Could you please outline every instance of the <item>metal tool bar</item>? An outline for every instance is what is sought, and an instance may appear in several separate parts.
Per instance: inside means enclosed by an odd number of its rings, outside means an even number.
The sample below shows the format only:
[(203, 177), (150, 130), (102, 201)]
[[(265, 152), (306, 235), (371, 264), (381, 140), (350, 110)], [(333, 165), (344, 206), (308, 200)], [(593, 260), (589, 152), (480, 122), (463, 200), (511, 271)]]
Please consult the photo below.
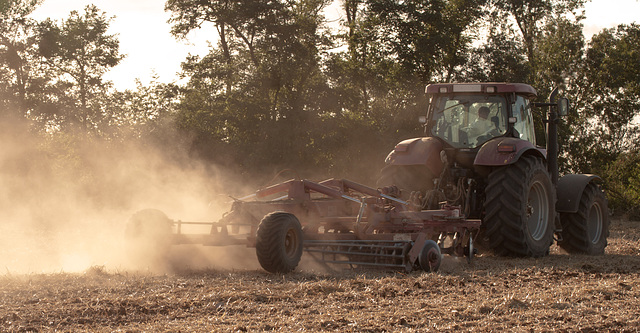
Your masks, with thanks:
[(306, 252), (312, 252), (328, 254), (332, 254), (351, 255), (355, 256), (376, 257), (394, 259), (400, 259), (404, 258), (404, 254), (384, 254), (364, 252), (337, 251), (330, 250), (312, 249), (307, 249)]

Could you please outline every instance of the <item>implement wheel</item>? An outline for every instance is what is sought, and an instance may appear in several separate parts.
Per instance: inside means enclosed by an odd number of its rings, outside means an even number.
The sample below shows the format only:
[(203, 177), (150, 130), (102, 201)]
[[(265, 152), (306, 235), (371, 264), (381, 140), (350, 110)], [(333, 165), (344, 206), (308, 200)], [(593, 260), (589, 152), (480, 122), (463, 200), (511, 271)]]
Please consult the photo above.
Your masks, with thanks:
[(125, 236), (130, 239), (135, 238), (146, 238), (159, 239), (166, 238), (166, 236), (171, 234), (172, 221), (168, 218), (166, 214), (159, 210), (155, 209), (145, 209), (137, 212), (131, 216), (125, 230)]
[(488, 184), (485, 191), (486, 197), (484, 205), (485, 213), (483, 220), (486, 235), (489, 240), (489, 245), (497, 255), (516, 256), (540, 257), (548, 255), (550, 246), (553, 241), (555, 214), (555, 192), (546, 168), (541, 159), (533, 156), (523, 156), (515, 163), (495, 170), (488, 176)]
[(299, 221), (293, 214), (282, 212), (274, 212), (265, 216), (260, 223), (257, 230), (256, 241), (256, 253), (262, 268), (271, 273), (288, 273), (294, 270), (297, 266), (301, 258), (303, 249), (303, 235), (301, 225)]
[(426, 272), (436, 272), (439, 268), (441, 264), (442, 258), (441, 252), (440, 248), (436, 242), (432, 240), (427, 240), (424, 245), (418, 257), (418, 262), (421, 268)]
[(165, 261), (171, 245), (172, 229), (173, 221), (168, 218), (162, 211), (155, 209), (144, 209), (133, 214), (126, 225), (125, 236), (127, 251), (131, 257), (135, 262), (145, 262), (152, 265), (161, 264)]
[(562, 241), (557, 244), (570, 253), (576, 253), (592, 255), (602, 255), (607, 244), (607, 238), (609, 234), (609, 225), (607, 201), (603, 192), (598, 185), (591, 183), (586, 186), (579, 203), (579, 207), (577, 213), (561, 213), (560, 218), (562, 226)]

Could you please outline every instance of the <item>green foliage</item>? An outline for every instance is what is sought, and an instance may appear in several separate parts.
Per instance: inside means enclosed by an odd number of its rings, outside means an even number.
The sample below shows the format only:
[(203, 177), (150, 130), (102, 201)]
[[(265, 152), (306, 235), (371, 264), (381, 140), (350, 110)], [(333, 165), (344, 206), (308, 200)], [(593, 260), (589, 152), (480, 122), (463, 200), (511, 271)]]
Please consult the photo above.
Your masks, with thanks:
[[(340, 3), (344, 12), (343, 31), (330, 31), (322, 12), (331, 0), (278, 0), (232, 1), (167, 0), (165, 7), (171, 14), (171, 32), (178, 38), (186, 38), (190, 32), (207, 24), (217, 29), (216, 43), (205, 57), (188, 56), (181, 66), (185, 84), (139, 83), (134, 91), (114, 91), (102, 76), (122, 60), (117, 36), (107, 34), (111, 18), (94, 6), (87, 6), (83, 12), (72, 11), (66, 20), (35, 22), (27, 17), (41, 2), (37, 0), (0, 1), (0, 115), (15, 115), (32, 120), (40, 133), (64, 138), (61, 143), (88, 138), (114, 144), (129, 140), (181, 150), (187, 142), (191, 156), (230, 167), (241, 173), (272, 175), (284, 168), (298, 169), (302, 176), (350, 177), (371, 184), (389, 151), (399, 140), (422, 135), (422, 129), (415, 119), (425, 111), (424, 85), (434, 82), (501, 81), (529, 83), (537, 89), (540, 102), (545, 100), (554, 87), (561, 87), (562, 94), (571, 98), (577, 112), (560, 124), (561, 168), (564, 172), (598, 173), (604, 176), (614, 207), (638, 211), (637, 160), (640, 133), (636, 112), (640, 107), (640, 28), (636, 23), (602, 31), (586, 45), (582, 31), (582, 7), (586, 0), (345, 0)], [(544, 144), (544, 110), (535, 113), (538, 144)]]
[(172, 137), (174, 122), (178, 100), (179, 89), (176, 85), (159, 83), (157, 77), (145, 86), (138, 79), (136, 82), (137, 86), (136, 90), (117, 91), (108, 95), (106, 100), (101, 103), (105, 105), (104, 112), (108, 116), (105, 121), (107, 124), (102, 131), (102, 136), (111, 140), (139, 142), (141, 140), (164, 141), (164, 137)]
[(544, 30), (539, 37), (536, 48), (536, 80), (541, 87), (563, 87), (567, 81), (572, 84), (576, 84), (577, 73), (583, 60), (583, 51), (585, 44), (582, 32), (582, 25), (578, 22), (567, 19), (561, 16), (557, 16), (549, 19)]
[(100, 100), (104, 96), (109, 85), (102, 81), (102, 77), (107, 71), (118, 64), (124, 58), (119, 52), (119, 40), (113, 35), (107, 35), (110, 19), (94, 5), (86, 6), (83, 14), (73, 10), (68, 19), (64, 20), (59, 24), (50, 20), (41, 23), (39, 29), (40, 51), (50, 67), (56, 74), (58, 79), (51, 82), (53, 90), (64, 91), (63, 96), (59, 96), (63, 102), (63, 113), (57, 115), (65, 120), (63, 125), (79, 125), (85, 131), (97, 131), (105, 120), (105, 116)]
[[(585, 1), (581, 0), (537, 0), (533, 1), (491, 0), (488, 4), (488, 23), (489, 31), (488, 42), (477, 51), (479, 59), (485, 65), (481, 71), (476, 71), (474, 77), (481, 80), (492, 81), (527, 82), (537, 89), (539, 101), (546, 101), (551, 91), (557, 87), (564, 88), (567, 82), (575, 82), (582, 58), (584, 43), (581, 21), (584, 17), (579, 12)], [(535, 112), (534, 117), (536, 125), (536, 137), (538, 144), (545, 145), (546, 141), (544, 119), (547, 112)], [(570, 127), (560, 127), (563, 136), (572, 136)]]
[(621, 154), (636, 150), (640, 147), (639, 140), (640, 131), (637, 119), (637, 111), (640, 107), (640, 83), (637, 79), (640, 75), (640, 26), (633, 24), (605, 30), (593, 37), (586, 52), (586, 57), (581, 68), (577, 92), (578, 118), (573, 123), (576, 129), (572, 150), (576, 157), (572, 161), (572, 170), (594, 170), (599, 172), (605, 169), (607, 164), (616, 159)]
[(636, 220), (640, 220), (640, 152), (634, 151), (632, 152), (619, 154), (617, 158), (606, 167), (604, 174), (607, 184), (609, 203), (612, 208), (618, 211), (627, 213), (629, 217)]
[(497, 26), (491, 26), (488, 31), (487, 40), (483, 45), (472, 51), (471, 57), (472, 61), (466, 66), (467, 76), (474, 81), (487, 82), (528, 82), (527, 78), (530, 72), (530, 68), (525, 55), (525, 48), (522, 42), (515, 38), (516, 33), (512, 26), (504, 22), (499, 22)]
[(640, 178), (636, 169), (638, 150), (640, 146), (640, 131), (637, 114), (640, 107), (640, 39), (640, 25), (632, 24), (610, 29), (606, 29), (592, 37), (579, 70), (573, 90), (576, 97), (577, 114), (569, 123), (574, 129), (573, 134), (567, 145), (568, 151), (567, 165), (568, 169), (575, 172), (592, 173), (604, 175), (607, 187), (610, 191), (610, 199), (619, 212), (627, 211), (636, 217), (640, 211), (640, 201), (637, 197), (637, 182)]
[(27, 17), (33, 11), (41, 1), (29, 0), (0, 1), (0, 116), (24, 116), (33, 106), (35, 102), (34, 94), (38, 92), (38, 73), (36, 45), (33, 36), (35, 22)]
[[(314, 147), (311, 133), (319, 119), (321, 98), (327, 85), (319, 69), (319, 55), (327, 42), (320, 30), (320, 10), (324, 4), (317, 1), (284, 2), (266, 1), (253, 3), (235, 4), (232, 11), (237, 14), (226, 16), (228, 3), (220, 2), (199, 5), (199, 10), (194, 12), (192, 7), (185, 9), (191, 13), (217, 25), (220, 36), (219, 47), (203, 58), (189, 58), (183, 65), (185, 75), (191, 79), (183, 90), (183, 98), (179, 108), (178, 121), (179, 127), (195, 136), (196, 150), (200, 155), (219, 163), (234, 163), (251, 168), (273, 168), (273, 160), (285, 165), (303, 166), (310, 160)], [(190, 19), (183, 19), (184, 12), (177, 2), (169, 2), (166, 6), (180, 11), (174, 18), (174, 33), (181, 29), (191, 29)]]
[(591, 106), (586, 112), (586, 116), (594, 119), (596, 124), (595, 131), (599, 137), (603, 148), (615, 153), (619, 153), (640, 147), (638, 123), (633, 121), (640, 107), (640, 47), (640, 25), (634, 24), (628, 26), (622, 25), (615, 29), (608, 29), (593, 37), (586, 57), (585, 76), (592, 94), (598, 96), (590, 102)]
[(442, 80), (449, 81), (453, 78), (457, 66), (463, 65), (467, 60), (466, 55), (472, 39), (468, 32), (482, 15), (483, 0), (468, 0), (446, 1), (442, 0), (420, 1), (373, 0), (368, 2), (367, 19), (377, 21), (377, 37), (388, 51), (387, 57), (397, 60), (405, 71), (411, 75), (417, 76), (423, 85), (438, 77)]
[[(586, 0), (532, 0), (528, 1), (516, 0), (490, 0), (488, 4), (492, 11), (493, 24), (497, 24), (502, 25), (508, 21), (515, 23), (519, 32), (517, 38), (521, 41), (524, 48), (527, 60), (530, 63), (531, 73), (535, 73), (538, 68), (537, 60), (538, 56), (537, 51), (540, 39), (547, 33), (548, 29), (554, 27), (553, 23), (561, 18), (567, 20), (569, 16), (574, 18), (575, 22), (579, 22), (584, 17), (576, 11), (582, 8)], [(529, 80), (536, 80), (535, 76), (531, 75)]]

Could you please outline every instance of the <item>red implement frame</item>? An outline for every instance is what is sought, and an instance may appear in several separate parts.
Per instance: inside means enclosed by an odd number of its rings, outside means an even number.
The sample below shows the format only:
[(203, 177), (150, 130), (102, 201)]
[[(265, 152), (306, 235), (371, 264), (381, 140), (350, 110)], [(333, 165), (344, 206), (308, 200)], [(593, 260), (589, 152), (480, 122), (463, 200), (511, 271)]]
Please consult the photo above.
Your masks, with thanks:
[[(436, 240), (443, 253), (471, 258), (473, 254), (473, 240), (479, 229), (481, 221), (468, 219), (461, 216), (459, 207), (443, 205), (440, 210), (421, 210), (415, 205), (386, 194), (379, 190), (348, 180), (329, 179), (321, 182), (305, 180), (291, 180), (262, 189), (248, 196), (235, 200), (230, 211), (218, 222), (212, 223), (175, 221), (176, 230), (174, 244), (195, 243), (216, 246), (243, 244), (255, 247), (255, 233), (262, 217), (274, 211), (284, 211), (297, 216), (303, 228), (304, 246), (308, 253), (319, 255), (324, 262), (364, 265), (403, 267), (409, 270), (414, 266), (425, 241)], [(182, 225), (211, 224), (211, 232), (207, 235), (190, 235), (182, 233)]]

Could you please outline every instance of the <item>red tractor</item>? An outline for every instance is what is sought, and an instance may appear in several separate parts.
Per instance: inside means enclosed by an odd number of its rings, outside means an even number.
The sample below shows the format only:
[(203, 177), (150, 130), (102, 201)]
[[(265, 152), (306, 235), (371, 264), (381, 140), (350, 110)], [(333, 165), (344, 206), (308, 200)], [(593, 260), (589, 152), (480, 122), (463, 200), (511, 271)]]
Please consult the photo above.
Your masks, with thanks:
[[(442, 254), (473, 258), (475, 252), (474, 241), (480, 237), (499, 255), (540, 257), (548, 254), (556, 233), (559, 245), (571, 253), (604, 254), (609, 228), (607, 201), (595, 175), (566, 175), (558, 179), (557, 154), (557, 131), (558, 115), (567, 115), (569, 107), (568, 99), (556, 99), (557, 91), (552, 92), (549, 103), (531, 103), (537, 92), (526, 84), (477, 83), (473, 84), (433, 84), (426, 88), (430, 103), (424, 120), (426, 136), (402, 141), (388, 156), (376, 189), (348, 180), (330, 179), (319, 182), (296, 179), (267, 187), (234, 201), (229, 211), (218, 222), (190, 222), (170, 219), (158, 210), (143, 210), (133, 215), (127, 227), (127, 238), (138, 244), (148, 244), (144, 259), (160, 252), (170, 244), (200, 244), (212, 246), (243, 245), (255, 247), (258, 260), (265, 270), (277, 273), (288, 273), (296, 268), (304, 251), (321, 262), (354, 266), (377, 266), (397, 269), (435, 271), (440, 265)], [(547, 126), (547, 149), (536, 146), (532, 107), (548, 107)], [(190, 234), (185, 231), (192, 225), (208, 226), (208, 234)]]
[[(422, 201), (422, 209), (433, 209), (443, 202), (460, 207), (467, 218), (482, 220), (480, 239), (498, 255), (539, 257), (547, 255), (556, 235), (559, 246), (570, 253), (603, 254), (607, 243), (609, 223), (607, 201), (600, 184), (600, 177), (589, 174), (568, 174), (558, 179), (558, 118), (568, 114), (570, 104), (566, 98), (557, 98), (557, 89), (553, 91), (547, 104), (530, 102), (537, 94), (535, 89), (525, 84), (493, 83), (461, 83), (457, 84), (433, 84), (426, 87), (429, 104), (426, 117), (421, 118), (425, 128), (425, 136), (401, 141), (388, 156), (378, 183), (379, 187), (394, 184), (402, 189), (405, 197), (410, 194)], [(546, 119), (547, 149), (536, 144), (533, 114), (535, 107), (549, 107)]]

